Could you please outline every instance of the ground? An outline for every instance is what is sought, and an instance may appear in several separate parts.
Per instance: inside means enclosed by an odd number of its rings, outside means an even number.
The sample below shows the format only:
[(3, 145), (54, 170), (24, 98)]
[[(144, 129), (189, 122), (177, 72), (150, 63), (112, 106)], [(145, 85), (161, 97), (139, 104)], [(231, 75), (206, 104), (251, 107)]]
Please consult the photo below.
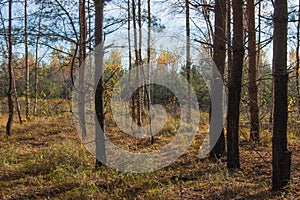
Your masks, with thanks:
[[(96, 172), (94, 163), (95, 159), (83, 146), (73, 125), (72, 117), (67, 114), (58, 116), (34, 118), (20, 125), (16, 121), (13, 127), (12, 134), (9, 138), (5, 136), (5, 129), (6, 115), (1, 115), (0, 121), (0, 199), (300, 199), (300, 140), (299, 135), (289, 132), (289, 149), (293, 152), (292, 157), (291, 183), (289, 188), (281, 191), (271, 191), (271, 133), (266, 130), (262, 131), (262, 140), (260, 144), (254, 145), (249, 143), (245, 131), (241, 130), (240, 152), (241, 156), (241, 170), (227, 172), (225, 159), (217, 162), (212, 162), (206, 159), (200, 159), (195, 156), (195, 149), (199, 149), (199, 142), (195, 141), (189, 151), (168, 167), (156, 171), (143, 174), (137, 174), (123, 173), (103, 166)], [(157, 141), (163, 141), (163, 136), (159, 135)], [(115, 135), (115, 139), (124, 140)], [(121, 133), (119, 137), (125, 137)]]

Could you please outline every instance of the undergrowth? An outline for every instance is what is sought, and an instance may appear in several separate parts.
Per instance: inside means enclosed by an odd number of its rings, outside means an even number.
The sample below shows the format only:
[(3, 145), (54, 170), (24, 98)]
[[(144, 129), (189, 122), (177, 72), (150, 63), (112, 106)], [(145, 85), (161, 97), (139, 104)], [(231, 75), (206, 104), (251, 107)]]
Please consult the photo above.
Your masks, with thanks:
[[(248, 136), (247, 126), (241, 127), (241, 166), (241, 170), (227, 171), (225, 159), (214, 162), (196, 157), (201, 145), (201, 136), (197, 136), (189, 150), (174, 163), (162, 169), (142, 174), (133, 174), (120, 172), (103, 166), (99, 171), (95, 171), (95, 159), (83, 146), (74, 127), (73, 121), (70, 115), (52, 116), (37, 118), (27, 121), (22, 125), (15, 123), (12, 130), (12, 134), (9, 138), (5, 136), (5, 115), (0, 118), (0, 199), (285, 199), (295, 199), (299, 196), (300, 180), (299, 135), (295, 133), (289, 133), (290, 148), (293, 152), (292, 163), (292, 179), (290, 188), (282, 191), (271, 192), (271, 132), (267, 129), (262, 129), (261, 144), (252, 144), (247, 140)], [(163, 145), (174, 135), (167, 133), (158, 136), (157, 142)], [(111, 136), (118, 141), (133, 141), (120, 134), (115, 134)], [(203, 131), (207, 129), (207, 125), (201, 124)], [(149, 145), (144, 148), (151, 150), (154, 145)], [(137, 143), (127, 144), (131, 149)], [(170, 124), (170, 128), (176, 128), (174, 124)]]

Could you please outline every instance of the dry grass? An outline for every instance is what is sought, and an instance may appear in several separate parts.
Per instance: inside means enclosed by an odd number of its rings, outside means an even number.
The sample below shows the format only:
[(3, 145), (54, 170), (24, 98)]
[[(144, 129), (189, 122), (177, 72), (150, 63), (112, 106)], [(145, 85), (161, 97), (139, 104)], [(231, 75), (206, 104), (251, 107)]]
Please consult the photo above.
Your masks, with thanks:
[[(20, 125), (15, 123), (12, 131), (13, 135), (7, 139), (5, 135), (5, 128), (6, 116), (0, 116), (0, 199), (285, 199), (297, 199), (300, 195), (300, 148), (299, 137), (295, 134), (289, 134), (290, 148), (293, 152), (292, 181), (289, 189), (271, 193), (271, 133), (264, 129), (261, 145), (255, 146), (246, 141), (247, 129), (242, 127), (245, 137), (241, 136), (241, 169), (233, 172), (228, 172), (224, 160), (214, 163), (204, 159), (199, 159), (194, 156), (200, 145), (198, 136), (189, 151), (173, 164), (158, 171), (142, 174), (135, 174), (123, 173), (103, 167), (97, 172), (94, 168), (94, 158), (83, 147), (73, 125), (72, 118), (66, 115), (62, 115), (58, 117), (37, 118)], [(161, 145), (173, 136), (169, 134), (160, 134)], [(116, 140), (122, 141), (126, 139), (124, 135), (113, 134)], [(151, 145), (146, 147), (152, 149)]]

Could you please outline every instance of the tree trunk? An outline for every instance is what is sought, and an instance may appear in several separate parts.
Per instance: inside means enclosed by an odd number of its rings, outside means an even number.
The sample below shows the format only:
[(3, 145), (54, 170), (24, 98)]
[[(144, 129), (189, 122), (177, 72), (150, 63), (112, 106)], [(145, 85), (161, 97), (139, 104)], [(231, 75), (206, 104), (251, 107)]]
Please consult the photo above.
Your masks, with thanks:
[[(38, 74), (39, 62), (37, 57), (36, 57), (35, 66), (35, 76), (34, 81), (35, 79), (34, 84), (34, 115), (37, 116), (37, 112), (38, 98)], [(36, 44), (36, 56), (39, 56), (38, 55), (38, 44)]]
[[(258, 5), (258, 33), (257, 50), (257, 56), (256, 63), (257, 71), (257, 75), (260, 74), (261, 64), (261, 32), (261, 0), (259, 0)], [(258, 99), (259, 108), (261, 104), (262, 105), (263, 92), (263, 88), (262, 86), (263, 84), (261, 79), (259, 85), (261, 86), (256, 89), (258, 89), (259, 101)]]
[(285, 187), (289, 182), (290, 178), (291, 152), (287, 148), (287, 125), (288, 113), (287, 106), (288, 108), (287, 95), (288, 78), (287, 65), (287, 31), (288, 21), (287, 0), (275, 0), (274, 20), (273, 47), (273, 66), (274, 88), (274, 122), (273, 127), (272, 150), (272, 165), (273, 169), (272, 174), (272, 183), (273, 189), (277, 189)]
[(256, 61), (256, 39), (255, 34), (256, 36), (255, 27), (255, 9), (254, 0), (247, 0), (247, 4), (248, 24), (248, 43), (249, 65), (248, 69), (249, 81), (249, 101), (250, 123), (250, 140), (255, 142), (259, 142), (259, 114), (257, 98), (257, 89), (256, 78), (257, 74)]
[(190, 100), (191, 94), (191, 79), (190, 75), (191, 67), (190, 42), (190, 13), (189, 4), (189, 0), (185, 0), (186, 12), (186, 71), (188, 86), (187, 86), (188, 88), (187, 111), (186, 115), (187, 113), (186, 119), (188, 123), (191, 121), (191, 104)]
[(95, 83), (96, 87), (95, 100), (96, 120), (98, 120), (100, 127), (98, 127), (98, 123), (95, 123), (96, 135), (96, 169), (106, 163), (106, 151), (104, 122), (105, 118), (104, 113), (104, 97), (103, 76), (100, 77), (104, 70), (103, 63), (103, 22), (104, 14), (103, 16), (104, 6), (104, 0), (94, 0), (95, 12), (95, 46), (101, 45), (102, 48), (96, 49), (95, 55), (95, 67), (96, 65), (95, 74)]
[(88, 48), (89, 52), (92, 51), (93, 47), (92, 49), (93, 42), (91, 38), (92, 38), (92, 18), (91, 20), (92, 15), (90, 13), (92, 8), (91, 1), (92, 0), (87, 0), (87, 6), (88, 14), (87, 12), (88, 17), (87, 28), (86, 27), (87, 32), (88, 32), (86, 36), (88, 37)]
[(30, 96), (29, 98), (30, 93), (29, 89), (30, 69), (28, 59), (28, 41), (27, 24), (27, 0), (25, 0), (24, 9), (24, 34), (25, 52), (25, 89), (26, 107), (26, 118), (29, 119), (30, 115)]
[[(131, 13), (130, 4), (130, 0), (128, 0), (127, 3), (127, 14), (128, 22), (127, 26), (128, 26), (127, 32), (128, 38), (128, 52), (129, 58), (128, 56), (129, 67), (129, 71), (128, 80), (130, 92), (131, 94), (132, 86), (131, 84), (130, 86), (131, 81), (131, 77), (132, 63), (132, 56), (131, 49), (132, 51), (131, 42)], [(131, 106), (130, 104), (131, 115), (132, 119), (135, 119), (135, 111), (134, 94), (130, 100)]]
[[(142, 28), (141, 9), (141, 0), (138, 0), (138, 25), (139, 29), (138, 50), (138, 56), (137, 61), (138, 65), (136, 66), (137, 72), (137, 80), (138, 82), (142, 82), (144, 76), (142, 58)], [(143, 101), (143, 87), (139, 87), (137, 93), (137, 110), (138, 108), (137, 114), (138, 118), (137, 119), (137, 123), (140, 127), (142, 124), (142, 119)]]
[(297, 40), (296, 57), (296, 87), (297, 95), (296, 99), (298, 107), (298, 112), (300, 115), (300, 96), (299, 79), (299, 70), (300, 60), (299, 56), (300, 50), (300, 0), (299, 0), (298, 11), (298, 16), (297, 33)]
[(86, 35), (87, 31), (86, 24), (85, 3), (85, 0), (79, 0), (79, 16), (80, 32), (79, 51), (79, 62), (80, 66), (79, 71), (79, 81), (80, 99), (79, 109), (80, 115), (80, 122), (82, 130), (82, 137), (86, 139), (87, 133), (86, 134), (85, 106), (85, 99), (84, 76), (84, 71), (85, 71), (84, 67), (84, 63), (86, 56)]
[(23, 120), (22, 122), (21, 109), (20, 104), (18, 100), (18, 96), (17, 92), (15, 79), (14, 76), (14, 72), (12, 69), (13, 88), (13, 91), (15, 99), (16, 106), (19, 120), (20, 124), (22, 124)]
[(155, 143), (154, 142), (154, 137), (152, 131), (152, 124), (150, 115), (151, 97), (151, 93), (150, 95), (151, 90), (150, 86), (150, 82), (151, 60), (151, 0), (148, 0), (147, 3), (148, 8), (147, 13), (148, 22), (148, 26), (147, 45), (147, 72), (146, 85), (147, 103), (147, 107), (149, 118), (150, 123), (149, 121), (151, 140), (151, 144)]
[(35, 56), (35, 65), (34, 70), (35, 68), (34, 86), (34, 115), (37, 116), (37, 112), (38, 96), (38, 76), (39, 60), (38, 56), (39, 48), (39, 41), (41, 33), (41, 28), (42, 14), (44, 5), (42, 0), (42, 5), (41, 5), (39, 18), (38, 27), (38, 34), (36, 39)]
[(8, 103), (9, 115), (8, 120), (6, 126), (6, 133), (8, 136), (11, 135), (11, 129), (13, 121), (14, 107), (12, 98), (13, 88), (13, 73), (12, 58), (13, 60), (12, 53), (12, 0), (9, 0), (9, 8), (8, 15), (9, 13), (8, 36), (8, 43), (9, 47), (8, 51), (8, 63), (9, 81), (9, 87), (7, 95), (8, 99)]
[[(274, 106), (273, 107), (274, 99), (274, 93), (273, 95), (274, 91), (274, 88), (272, 88), (271, 91), (272, 91), (271, 96), (272, 96), (271, 100), (271, 104), (272, 106), (270, 110), (269, 121), (269, 129), (270, 131), (273, 124), (273, 120)], [(272, 75), (274, 72), (274, 68), (272, 68)], [(274, 87), (274, 84), (271, 86)], [(273, 66), (273, 63), (272, 64)]]
[[(135, 79), (136, 79), (135, 83), (138, 83), (139, 77), (139, 56), (138, 43), (137, 24), (136, 19), (137, 21), (136, 13), (136, 9), (135, 0), (132, 0), (132, 16), (133, 20), (134, 36), (134, 43), (135, 61), (135, 71), (136, 75)], [(133, 99), (135, 105), (132, 106), (136, 106), (136, 111), (134, 115), (135, 118), (133, 119), (138, 123), (136, 124), (141, 125), (141, 119), (140, 106), (139, 89), (138, 89), (134, 92), (135, 94), (133, 98)], [(135, 108), (134, 109), (135, 111)]]
[(227, 131), (227, 168), (240, 168), (239, 151), (239, 121), (240, 107), (241, 87), (242, 75), (244, 52), (244, 43), (243, 15), (243, 0), (232, 0), (233, 16), (233, 63), (230, 75), (230, 79), (228, 99)]
[[(213, 49), (214, 53), (213, 55), (213, 59), (220, 73), (222, 78), (224, 78), (224, 70), (226, 54), (226, 38), (225, 34), (226, 24), (226, 1), (216, 0), (214, 9), (215, 13), (215, 27), (214, 40)], [(214, 145), (210, 153), (210, 158), (213, 159), (217, 158), (218, 159), (225, 155), (225, 140), (224, 129), (222, 129), (222, 132), (216, 143), (211, 139), (211, 146)], [(219, 80), (215, 80), (212, 85), (212, 94), (218, 94), (223, 93), (223, 86), (219, 84)], [(214, 109), (221, 111), (221, 116), (223, 116), (223, 110), (222, 99), (216, 102), (218, 103)], [(218, 135), (217, 131), (220, 131), (215, 129), (215, 127), (210, 127), (211, 134), (211, 138), (213, 138), (213, 135)], [(217, 118), (212, 117), (210, 112), (211, 119), (216, 120), (222, 120), (217, 123), (219, 124), (223, 124), (223, 117), (218, 116), (216, 116)], [(213, 78), (218, 78), (218, 76), (214, 74)]]

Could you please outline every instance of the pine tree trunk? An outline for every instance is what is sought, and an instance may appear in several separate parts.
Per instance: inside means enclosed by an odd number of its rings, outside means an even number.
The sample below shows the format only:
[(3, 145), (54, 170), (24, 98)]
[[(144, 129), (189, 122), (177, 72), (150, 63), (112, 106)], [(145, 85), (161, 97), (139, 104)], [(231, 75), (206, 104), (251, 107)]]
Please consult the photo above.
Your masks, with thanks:
[(20, 124), (21, 124), (23, 123), (21, 113), (21, 108), (20, 104), (18, 100), (18, 96), (17, 92), (15, 79), (14, 76), (14, 72), (12, 69), (13, 84), (13, 91), (15, 99), (16, 106), (19, 120)]
[(285, 187), (289, 182), (290, 178), (291, 152), (287, 148), (287, 129), (288, 109), (287, 111), (288, 103), (287, 89), (288, 83), (287, 60), (287, 31), (288, 21), (287, 0), (275, 0), (274, 22), (273, 57), (274, 97), (274, 123), (273, 127), (272, 150), (272, 165), (273, 169), (272, 174), (272, 183), (273, 189), (277, 189)]
[[(139, 82), (143, 82), (144, 75), (142, 59), (142, 31), (141, 6), (141, 0), (138, 0), (138, 25), (139, 29), (138, 50), (138, 56), (137, 60), (138, 64), (136, 67), (137, 71), (137, 81)], [(138, 116), (137, 120), (139, 121), (137, 123), (140, 127), (142, 124), (142, 120), (143, 102), (143, 95), (144, 93), (143, 88), (145, 87), (139, 87), (137, 93), (137, 101), (138, 99), (137, 106), (138, 111), (137, 116)]]
[[(261, 71), (260, 72), (261, 66), (261, 0), (259, 0), (258, 5), (258, 31), (257, 48), (257, 56), (256, 63), (257, 71), (257, 75), (259, 75)], [(256, 88), (258, 89), (258, 96), (259, 94), (258, 102), (259, 108), (261, 104), (262, 105), (263, 101), (262, 103), (263, 93), (263, 89), (262, 84), (263, 86), (262, 80), (260, 80), (260, 87)]]
[(37, 116), (37, 112), (38, 98), (38, 78), (39, 64), (39, 60), (38, 55), (39, 57), (38, 51), (39, 53), (39, 43), (41, 32), (41, 26), (42, 16), (43, 8), (44, 6), (42, 1), (42, 5), (40, 9), (39, 19), (38, 26), (38, 34), (36, 39), (35, 52), (35, 64), (34, 68), (35, 72), (34, 83), (34, 115)]
[[(127, 32), (128, 38), (128, 52), (129, 58), (128, 56), (129, 68), (128, 80), (130, 92), (131, 94), (132, 87), (131, 83), (131, 79), (132, 61), (132, 56), (131, 49), (132, 51), (131, 42), (131, 13), (130, 4), (130, 0), (128, 0), (127, 3), (127, 10), (128, 8), (127, 14), (128, 22), (127, 26), (128, 26)], [(130, 106), (131, 116), (134, 121), (135, 117), (135, 111), (134, 94), (130, 100)]]
[(8, 64), (9, 82), (9, 87), (7, 95), (8, 99), (8, 103), (9, 115), (8, 120), (6, 126), (6, 133), (8, 136), (11, 135), (11, 129), (13, 121), (14, 110), (13, 99), (12, 101), (13, 85), (13, 70), (12, 61), (13, 57), (12, 52), (12, 0), (9, 0), (9, 13), (8, 36), (8, 48), (9, 46), (8, 53)]
[(299, 78), (299, 74), (300, 60), (299, 56), (300, 50), (300, 0), (299, 0), (298, 11), (298, 16), (297, 33), (297, 40), (296, 57), (296, 78), (295, 76), (296, 80), (296, 89), (297, 95), (296, 99), (297, 98), (298, 112), (300, 115), (300, 95)]
[[(137, 84), (139, 81), (139, 56), (138, 43), (137, 24), (136, 9), (135, 0), (132, 0), (132, 16), (133, 20), (134, 36), (134, 44), (135, 60), (134, 64), (135, 70), (135, 82), (133, 83)], [(138, 89), (133, 93), (135, 93), (134, 98), (134, 107), (136, 106), (136, 110), (134, 109), (135, 110), (134, 119), (138, 125), (141, 125), (141, 123), (140, 106), (139, 89)]]
[(30, 69), (28, 59), (28, 41), (27, 24), (27, 0), (25, 0), (24, 9), (24, 34), (25, 52), (25, 89), (26, 107), (26, 118), (29, 119), (30, 115), (30, 96), (29, 98), (30, 93), (29, 89)]
[[(34, 86), (34, 115), (37, 116), (37, 112), (38, 98), (38, 74), (39, 62), (37, 57), (36, 57), (35, 66), (35, 71)], [(36, 56), (39, 56), (38, 55), (38, 43), (36, 46)]]
[(186, 71), (188, 86), (187, 85), (188, 90), (187, 109), (187, 114), (186, 119), (188, 123), (191, 121), (191, 104), (190, 100), (191, 94), (191, 79), (190, 75), (191, 67), (190, 42), (190, 15), (189, 0), (185, 0), (186, 12)]
[[(274, 106), (273, 107), (274, 101), (274, 84), (272, 86), (271, 92), (272, 90), (271, 94), (271, 98), (272, 96), (271, 101), (272, 107), (270, 108), (269, 123), (269, 129), (270, 131), (273, 124), (273, 120)], [(272, 74), (274, 74), (274, 68), (272, 68)], [(272, 65), (274, 64), (273, 62)], [(274, 80), (272, 81), (274, 82)], [(274, 47), (273, 48), (274, 50)]]
[(84, 139), (87, 135), (86, 131), (85, 108), (85, 94), (84, 81), (85, 83), (84, 76), (84, 71), (85, 71), (84, 67), (84, 63), (86, 56), (86, 34), (87, 30), (86, 25), (85, 3), (85, 0), (79, 0), (79, 21), (80, 27), (79, 56), (79, 61), (80, 65), (79, 72), (79, 78), (80, 102), (79, 106), (80, 118), (80, 122), (82, 130), (82, 136)]
[(155, 143), (154, 142), (154, 137), (152, 131), (152, 124), (150, 114), (151, 100), (151, 96), (150, 91), (151, 93), (150, 82), (151, 65), (150, 61), (151, 63), (151, 0), (148, 0), (147, 3), (148, 8), (147, 13), (148, 22), (148, 26), (147, 45), (147, 71), (146, 86), (147, 104), (147, 108), (149, 117), (149, 121), (151, 140), (151, 144)]
[(106, 154), (105, 131), (104, 122), (105, 118), (104, 113), (104, 95), (103, 78), (99, 76), (104, 72), (103, 61), (103, 22), (104, 0), (94, 0), (95, 12), (95, 46), (101, 45), (102, 48), (96, 49), (95, 56), (95, 67), (96, 65), (95, 74), (95, 83), (96, 87), (95, 100), (96, 120), (98, 120), (100, 126), (99, 128), (97, 122), (95, 128), (96, 130), (96, 167), (97, 169), (101, 166), (106, 163)]
[(248, 25), (248, 37), (249, 43), (248, 47), (249, 59), (249, 65), (248, 69), (249, 81), (249, 101), (250, 123), (250, 140), (251, 140), (255, 142), (259, 142), (259, 114), (257, 98), (257, 89), (256, 78), (257, 74), (256, 59), (256, 45), (255, 18), (255, 9), (254, 0), (247, 0)]
[(240, 168), (239, 149), (239, 122), (240, 106), (241, 90), (242, 72), (243, 68), (244, 48), (244, 39), (243, 16), (243, 12), (241, 12), (243, 9), (243, 0), (232, 0), (233, 16), (233, 64), (231, 69), (228, 99), (228, 106), (227, 129), (227, 164), (227, 168)]
[[(215, 13), (215, 29), (214, 38), (213, 51), (214, 51), (213, 55), (213, 59), (220, 73), (222, 78), (224, 78), (224, 70), (226, 54), (226, 37), (225, 33), (226, 27), (226, 2), (224, 1), (216, 0), (214, 9)], [(224, 130), (223, 128), (220, 136), (215, 144), (214, 143), (213, 139), (210, 140), (211, 144), (210, 145), (214, 145), (210, 153), (210, 158), (213, 159), (217, 158), (218, 159), (225, 155), (225, 139)], [(213, 109), (220, 111), (221, 115), (219, 116), (212, 116), (212, 114), (210, 111), (210, 119), (214, 122), (218, 120), (217, 124), (223, 124), (223, 117), (219, 117), (223, 115), (223, 104), (222, 106), (223, 100), (221, 99), (217, 101), (217, 103)], [(223, 92), (223, 86), (219, 84), (220, 80), (214, 80), (212, 86), (212, 94), (217, 95)], [(210, 138), (214, 138), (214, 135), (220, 135), (217, 132), (216, 127), (212, 126), (210, 129)], [(213, 78), (219, 78), (218, 75), (214, 75)]]

